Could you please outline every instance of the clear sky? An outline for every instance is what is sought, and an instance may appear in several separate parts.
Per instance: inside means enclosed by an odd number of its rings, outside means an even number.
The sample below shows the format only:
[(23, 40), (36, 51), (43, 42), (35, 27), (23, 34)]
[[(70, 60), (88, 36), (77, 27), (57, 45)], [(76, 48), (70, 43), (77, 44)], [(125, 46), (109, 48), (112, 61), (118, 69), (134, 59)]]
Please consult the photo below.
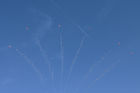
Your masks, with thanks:
[(140, 0), (0, 0), (0, 93), (140, 93), (140, 50), (140, 11)]

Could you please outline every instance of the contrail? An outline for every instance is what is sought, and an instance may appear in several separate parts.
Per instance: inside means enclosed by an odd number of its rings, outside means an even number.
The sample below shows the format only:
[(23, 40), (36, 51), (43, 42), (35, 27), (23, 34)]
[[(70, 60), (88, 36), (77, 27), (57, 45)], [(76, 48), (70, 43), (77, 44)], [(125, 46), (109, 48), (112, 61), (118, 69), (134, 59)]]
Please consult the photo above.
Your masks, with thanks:
[[(94, 67), (100, 63), (101, 63), (105, 60), (106, 56), (112, 52), (112, 48), (111, 48), (106, 52), (105, 52), (103, 56), (95, 63), (92, 64), (88, 71), (83, 77), (81, 81), (81, 85), (83, 81), (87, 80), (89, 76), (93, 71)], [(78, 89), (80, 88), (76, 88), (76, 91), (80, 90)]]
[(42, 45), (41, 45), (39, 40), (36, 40), (36, 43), (39, 48), (40, 51), (42, 56), (43, 56), (44, 59), (46, 64), (48, 65), (48, 70), (51, 76), (52, 81), (53, 79), (52, 75), (53, 76), (52, 74), (54, 73), (51, 71), (51, 64), (48, 58), (48, 56), (45, 52), (45, 51), (42, 47)]
[(102, 63), (108, 54), (110, 54), (113, 50), (112, 46), (108, 51), (104, 53), (104, 56), (99, 59), (95, 64), (93, 63), (89, 69), (89, 70), (85, 76), (84, 78), (86, 78), (84, 79), (88, 78), (89, 74), (93, 72), (93, 68), (100, 63)]
[[(84, 43), (86, 36), (85, 36), (81, 39), (79, 48), (78, 48), (72, 61), (72, 63), (70, 67), (69, 74), (68, 72), (67, 82), (69, 80), (73, 70), (74, 64), (75, 64), (79, 54)], [(66, 89), (66, 85), (64, 88), (64, 92)]]
[(63, 78), (63, 74), (64, 70), (63, 72), (64, 68), (64, 50), (63, 43), (62, 34), (62, 30), (60, 33), (60, 44), (61, 56), (61, 78)]
[(15, 49), (17, 53), (25, 59), (28, 63), (29, 64), (31, 65), (35, 72), (39, 75), (41, 80), (43, 80), (43, 77), (41, 73), (34, 64), (27, 56), (18, 49), (17, 48)]
[(59, 24), (58, 27), (60, 30), (60, 38), (59, 36), (60, 40), (60, 49), (61, 63), (61, 81), (60, 79), (61, 83), (61, 87), (63, 88), (63, 80), (64, 66), (64, 51), (63, 40), (62, 36), (63, 30), (61, 26), (61, 24)]
[(79, 48), (78, 48), (74, 57), (72, 61), (72, 63), (70, 67), (70, 71), (68, 77), (69, 80), (71, 74), (73, 70), (74, 64), (75, 64), (80, 52), (82, 47), (85, 40), (85, 36), (84, 36), (81, 41), (80, 44)]
[(74, 26), (75, 25), (85, 36), (89, 37), (88, 33), (78, 24), (72, 22)]
[[(88, 87), (86, 88), (92, 88), (90, 87), (94, 84), (92, 83), (96, 83), (96, 82), (104, 77), (106, 73), (110, 72), (120, 61), (120, 60), (115, 61), (117, 62), (113, 62), (111, 66), (105, 70), (102, 72), (104, 73), (102, 73), (94, 80), (89, 84), (87, 85)], [(79, 89), (80, 88), (76, 88), (76, 93), (78, 93)]]
[(44, 37), (47, 31), (50, 30), (51, 26), (52, 28), (52, 19), (49, 15), (45, 14), (40, 11), (37, 11), (35, 8), (34, 10), (32, 9), (33, 12), (40, 15), (40, 16), (45, 18), (45, 22), (40, 26), (35, 34), (33, 34), (33, 40), (37, 46), (38, 46), (42, 56), (44, 58), (45, 62), (48, 66), (48, 70), (50, 74), (51, 79), (53, 80), (53, 72), (51, 71), (52, 67), (51, 69), (51, 64), (48, 58), (48, 56), (40, 43), (40, 42)]
[(110, 72), (120, 61), (121, 60), (118, 60), (112, 64), (108, 69), (104, 70), (104, 72), (97, 77), (88, 87), (88, 88), (92, 88), (90, 87), (94, 84), (92, 83), (96, 83), (96, 82), (104, 77), (106, 73)]
[(84, 79), (88, 78), (89, 74), (93, 72), (93, 68), (100, 63), (102, 63), (108, 54), (112, 52), (112, 49), (108, 50), (108, 51), (104, 53), (104, 56), (100, 58), (97, 62), (92, 64), (88, 71), (84, 77)]

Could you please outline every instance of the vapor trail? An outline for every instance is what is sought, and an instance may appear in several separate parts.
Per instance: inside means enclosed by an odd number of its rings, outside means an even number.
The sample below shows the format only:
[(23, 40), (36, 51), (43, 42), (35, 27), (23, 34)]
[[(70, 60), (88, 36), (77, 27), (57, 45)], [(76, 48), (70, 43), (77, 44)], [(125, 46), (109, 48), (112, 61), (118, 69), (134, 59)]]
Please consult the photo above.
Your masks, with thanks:
[[(67, 16), (69, 15), (63, 14), (64, 17), (67, 18), (70, 23), (78, 28), (85, 36), (89, 36), (87, 32), (78, 24), (73, 20), (72, 19)], [(50, 1), (58, 10), (59, 11), (63, 13), (64, 13), (63, 8), (54, 0), (50, 0)], [(69, 19), (70, 19), (70, 20), (69, 21)]]
[(88, 37), (89, 35), (88, 34), (79, 24), (73, 23), (73, 25), (75, 25), (84, 35)]
[[(107, 73), (111, 71), (111, 70), (115, 68), (115, 66), (120, 62), (119, 58), (117, 61), (112, 63), (111, 66), (110, 66), (106, 69), (102, 72), (104, 73), (102, 73), (95, 79), (89, 84), (87, 85), (88, 87), (87, 86), (88, 89), (92, 87), (91, 86), (99, 80), (103, 78), (106, 74)], [(80, 88), (76, 88), (76, 93), (78, 93), (79, 89)]]
[(63, 77), (63, 74), (64, 70), (63, 72), (64, 68), (64, 50), (63, 43), (62, 34), (62, 30), (60, 33), (60, 44), (61, 56), (61, 77)]
[(48, 14), (42, 13), (42, 12), (35, 9), (32, 9), (32, 12), (39, 15), (40, 16), (46, 20), (42, 20), (43, 22), (42, 23), (38, 28), (36, 32), (36, 33), (33, 34), (33, 42), (35, 42), (35, 43), (38, 47), (40, 51), (43, 58), (44, 58), (45, 62), (48, 66), (48, 68), (49, 74), (52, 80), (53, 80), (53, 72), (51, 71), (52, 67), (51, 69), (51, 64), (49, 60), (48, 56), (42, 46), (40, 42), (43, 38), (44, 39), (45, 36), (48, 30), (50, 30), (51, 26), (52, 28), (52, 24), (53, 20), (52, 22), (52, 16), (51, 18)]
[(68, 78), (69, 79), (73, 70), (73, 68), (75, 64), (80, 52), (82, 47), (85, 40), (85, 35), (81, 40), (79, 48), (78, 48), (72, 61), (72, 64), (71, 64), (69, 73)]
[(42, 45), (41, 45), (39, 40), (36, 40), (36, 43), (39, 48), (40, 51), (42, 56), (43, 56), (44, 59), (46, 64), (48, 65), (48, 70), (51, 76), (52, 81), (53, 79), (53, 72), (51, 70), (51, 64), (48, 58), (48, 56), (45, 52), (45, 51), (42, 47)]
[(108, 54), (112, 52), (112, 49), (108, 50), (108, 51), (104, 53), (104, 56), (100, 58), (97, 62), (92, 64), (88, 71), (84, 77), (84, 79), (88, 78), (89, 74), (93, 72), (94, 67), (100, 63), (102, 63)]
[[(105, 60), (106, 56), (112, 52), (112, 48), (111, 48), (106, 52), (105, 52), (103, 56), (95, 63), (93, 63), (90, 67), (88, 71), (83, 77), (81, 81), (81, 84), (88, 79), (89, 75), (93, 72), (94, 67), (98, 65), (98, 64), (103, 62)], [(76, 88), (76, 91), (79, 91), (79, 88)]]
[(41, 80), (43, 80), (43, 77), (41, 73), (34, 64), (27, 56), (18, 49), (16, 47), (16, 52), (25, 59), (28, 63), (29, 64), (31, 65), (35, 72), (39, 75)]
[(92, 88), (91, 87), (93, 84), (94, 83), (101, 79), (105, 76), (105, 74), (111, 71), (120, 61), (120, 60), (115, 61), (117, 62), (113, 62), (111, 66), (105, 70), (104, 71), (103, 73), (102, 73), (92, 82), (91, 83), (88, 87), (88, 88)]

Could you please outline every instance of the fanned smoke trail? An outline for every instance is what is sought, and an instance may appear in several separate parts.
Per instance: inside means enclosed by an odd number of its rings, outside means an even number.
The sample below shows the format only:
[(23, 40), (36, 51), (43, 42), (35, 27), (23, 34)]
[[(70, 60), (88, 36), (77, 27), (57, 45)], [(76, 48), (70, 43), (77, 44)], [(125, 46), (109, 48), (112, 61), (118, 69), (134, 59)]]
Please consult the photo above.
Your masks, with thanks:
[(73, 22), (71, 23), (76, 26), (81, 32), (82, 33), (86, 36), (89, 37), (88, 33), (78, 24)]
[[(90, 82), (90, 84), (86, 85), (83, 86), (87, 86), (88, 90), (90, 88), (92, 88), (93, 84), (94, 84), (99, 80), (103, 78), (106, 74), (106, 73), (110, 72), (113, 68), (114, 69), (117, 64), (121, 62), (120, 61), (118, 58), (118, 60), (112, 63), (111, 66), (110, 66), (106, 69), (103, 71), (104, 72), (100, 74), (97, 78)], [(80, 89), (78, 88), (77, 87), (75, 91), (77, 92), (75, 93), (78, 93)], [(87, 91), (86, 90), (86, 92), (87, 92)]]
[(61, 25), (59, 23), (58, 27), (59, 27), (61, 31), (60, 32), (60, 48), (61, 62), (61, 92), (64, 91), (63, 88), (63, 81), (64, 77), (63, 79), (64, 67), (64, 52), (63, 39), (62, 35), (63, 31)]
[[(88, 71), (84, 77), (84, 79), (87, 79), (89, 77), (90, 73), (92, 73), (95, 66), (101, 63), (105, 60), (106, 56), (107, 56), (111, 53), (112, 53), (114, 49), (113, 48), (112, 46), (109, 50), (108, 48), (108, 51), (104, 53), (104, 54), (97, 62), (92, 64)], [(120, 41), (119, 44), (118, 46), (120, 46)]]
[(98, 65), (98, 64), (103, 62), (108, 54), (112, 52), (112, 49), (109, 49), (108, 51), (104, 53), (104, 56), (100, 58), (97, 62), (92, 64), (88, 71), (84, 77), (84, 79), (87, 79), (89, 77), (90, 73), (92, 73), (95, 66)]
[(64, 66), (64, 48), (63, 44), (62, 31), (60, 31), (60, 46), (61, 54), (60, 52), (61, 56), (61, 78), (63, 78)]
[(15, 49), (17, 53), (25, 59), (28, 63), (29, 64), (31, 65), (33, 69), (39, 76), (41, 80), (43, 80), (43, 76), (39, 70), (31, 60), (23, 53), (18, 49), (17, 48)]
[(45, 18), (45, 20), (42, 20), (46, 22), (42, 23), (43, 24), (39, 26), (36, 32), (36, 33), (33, 34), (33, 42), (35, 42), (35, 43), (38, 47), (40, 51), (43, 58), (44, 58), (45, 62), (48, 66), (49, 75), (52, 81), (53, 79), (53, 75), (54, 77), (52, 70), (51, 63), (49, 59), (47, 54), (43, 48), (40, 42), (41, 42), (42, 38), (43, 40), (46, 34), (48, 30), (49, 31), (52, 26), (52, 22), (53, 22), (51, 17), (47, 14), (43, 13), (42, 12), (35, 9), (32, 9), (32, 13), (33, 11), (36, 15), (37, 14), (43, 18)]
[(73, 69), (74, 66), (78, 57), (82, 47), (84, 43), (86, 37), (84, 36), (81, 40), (79, 48), (78, 48), (72, 61), (72, 63), (70, 67), (70, 70), (68, 76), (68, 81), (72, 73)]
[(41, 45), (39, 40), (36, 40), (36, 43), (39, 48), (40, 51), (42, 56), (43, 56), (44, 59), (46, 64), (48, 65), (48, 70), (50, 74), (51, 78), (52, 81), (53, 79), (53, 73), (51, 69), (51, 64), (48, 58), (48, 56), (45, 52), (45, 51), (42, 47), (42, 45)]
[[(93, 71), (94, 67), (103, 62), (106, 58), (106, 56), (108, 56), (112, 51), (113, 53), (113, 47), (112, 47), (108, 49), (108, 52), (107, 50), (101, 58), (100, 56), (100, 58), (97, 62), (92, 64), (89, 68), (88, 71), (83, 77), (80, 83), (81, 84), (85, 83), (83, 82), (87, 80), (89, 76)], [(78, 88), (77, 86), (76, 91), (79, 91), (79, 87)]]
[(120, 64), (120, 62), (119, 58), (116, 62), (113, 62), (111, 66), (105, 70), (104, 71), (104, 72), (99, 75), (95, 80), (92, 81), (94, 82), (90, 82), (92, 83), (88, 85), (88, 88), (91, 88), (93, 84), (104, 77), (106, 73), (110, 72), (114, 67), (115, 69), (115, 67), (119, 62)]

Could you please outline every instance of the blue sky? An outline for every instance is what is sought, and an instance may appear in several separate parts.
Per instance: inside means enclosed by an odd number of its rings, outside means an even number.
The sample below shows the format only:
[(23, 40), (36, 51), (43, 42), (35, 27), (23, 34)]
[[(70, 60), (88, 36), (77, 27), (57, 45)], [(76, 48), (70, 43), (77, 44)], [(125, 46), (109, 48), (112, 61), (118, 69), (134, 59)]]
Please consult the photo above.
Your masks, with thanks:
[(76, 0), (1, 0), (0, 7), (0, 76), (0, 92), (3, 93), (94, 93), (140, 93), (140, 73), (139, 75), (140, 67), (140, 58), (139, 60), (140, 52), (140, 35), (139, 28), (140, 20), (139, 5), (140, 1), (136, 0)]

